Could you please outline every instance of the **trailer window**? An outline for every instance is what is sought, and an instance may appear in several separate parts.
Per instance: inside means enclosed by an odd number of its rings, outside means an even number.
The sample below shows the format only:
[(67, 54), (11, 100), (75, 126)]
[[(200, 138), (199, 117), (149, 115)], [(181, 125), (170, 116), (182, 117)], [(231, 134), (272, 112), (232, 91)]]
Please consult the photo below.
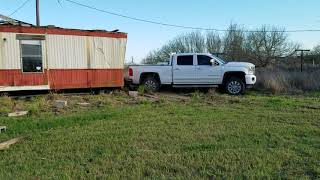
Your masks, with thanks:
[(41, 41), (37, 40), (22, 40), (20, 41), (21, 47), (21, 51), (22, 67), (22, 71), (25, 72), (41, 72), (43, 71), (42, 56), (42, 48)]
[(193, 55), (188, 55), (190, 56), (178, 56), (177, 59), (177, 65), (193, 65)]

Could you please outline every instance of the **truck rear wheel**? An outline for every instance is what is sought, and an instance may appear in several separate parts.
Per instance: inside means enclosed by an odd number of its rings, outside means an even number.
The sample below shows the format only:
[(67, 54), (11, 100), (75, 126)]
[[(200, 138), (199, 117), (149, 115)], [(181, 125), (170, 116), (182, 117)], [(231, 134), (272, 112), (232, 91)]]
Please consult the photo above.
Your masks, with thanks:
[(228, 94), (233, 95), (239, 95), (244, 93), (245, 89), (245, 85), (243, 81), (239, 78), (236, 77), (232, 77), (228, 79), (225, 85), (225, 90), (226, 90)]
[(160, 87), (160, 85), (159, 81), (152, 77), (147, 77), (143, 82), (144, 87), (147, 92), (155, 92), (159, 91)]

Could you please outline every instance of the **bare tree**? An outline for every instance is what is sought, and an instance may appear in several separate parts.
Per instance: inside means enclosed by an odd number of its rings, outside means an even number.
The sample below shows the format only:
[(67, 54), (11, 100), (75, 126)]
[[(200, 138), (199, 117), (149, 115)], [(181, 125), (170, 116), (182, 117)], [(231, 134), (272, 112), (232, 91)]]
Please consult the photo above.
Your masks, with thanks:
[(163, 60), (159, 52), (160, 51), (155, 50), (153, 51), (148, 53), (148, 54), (142, 61), (142, 63), (147, 64), (156, 64), (158, 62), (164, 61)]
[(275, 62), (277, 57), (281, 57), (286, 56), (293, 52), (297, 45), (289, 42), (288, 39), (288, 34), (282, 29), (277, 28), (273, 27), (262, 26), (262, 27), (254, 32), (248, 33), (246, 40), (245, 48), (248, 56), (256, 65), (261, 67), (265, 67)]
[(180, 53), (187, 52), (204, 52), (205, 50), (205, 39), (200, 32), (191, 32), (191, 33), (183, 35), (177, 38), (173, 41), (171, 45), (177, 50), (180, 50), (176, 52), (182, 52)]
[(306, 55), (305, 59), (306, 61), (304, 62), (308, 62), (314, 64), (312, 65), (320, 64), (320, 44), (318, 45), (317, 45), (314, 47), (312, 49), (310, 53)]
[[(214, 53), (223, 52), (226, 59), (236, 61), (244, 60), (252, 62), (259, 67), (265, 67), (272, 64), (277, 61), (280, 62), (280, 57), (284, 57), (289, 55), (300, 46), (291, 42), (290, 43), (288, 35), (284, 30), (280, 28), (264, 26), (254, 31), (248, 31), (236, 24), (231, 24), (227, 32), (222, 36), (214, 32), (208, 32), (206, 35), (199, 32), (193, 32), (178, 36), (157, 50), (150, 52), (143, 61), (145, 63), (155, 63), (168, 60), (171, 53), (200, 52), (205, 52)], [(314, 53), (318, 52), (320, 57), (320, 45), (314, 49)]]
[(149, 64), (153, 64), (159, 62), (164, 61), (169, 59), (171, 53), (176, 53), (195, 52), (193, 53), (200, 52), (205, 52), (206, 50), (206, 41), (202, 34), (199, 32), (192, 32), (187, 34), (181, 35), (170, 41), (165, 45), (158, 50), (150, 52), (144, 60), (143, 58), (143, 63)]
[(206, 34), (206, 48), (207, 52), (212, 53), (218, 53), (222, 52), (223, 48), (222, 47), (222, 40), (219, 34), (218, 34), (214, 32), (211, 31)]
[(223, 43), (224, 45), (224, 49), (225, 57), (234, 61), (237, 60), (239, 60), (245, 57), (245, 52), (244, 48), (245, 40), (245, 34), (243, 28), (236, 24), (231, 24), (228, 29), (227, 33), (225, 34)]
[(311, 54), (313, 55), (320, 56), (320, 44), (316, 46), (312, 49)]

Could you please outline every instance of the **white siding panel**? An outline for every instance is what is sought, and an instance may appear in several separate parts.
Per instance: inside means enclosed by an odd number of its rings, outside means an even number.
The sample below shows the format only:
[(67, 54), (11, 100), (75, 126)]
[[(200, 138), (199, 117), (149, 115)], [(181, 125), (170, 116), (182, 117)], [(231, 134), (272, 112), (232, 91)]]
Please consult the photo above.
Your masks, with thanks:
[(126, 39), (124, 38), (114, 38), (96, 37), (92, 37), (89, 42), (90, 56), (90, 64), (91, 68), (96, 69), (110, 68), (113, 69), (123, 69), (124, 65), (126, 46)]
[(47, 51), (48, 57), (48, 68), (51, 69), (87, 69), (88, 64), (87, 61), (86, 37), (82, 36), (59, 35), (47, 35), (47, 45), (48, 53)]
[[(46, 35), (46, 40), (42, 41), (42, 45), (43, 67), (46, 69), (88, 69), (88, 52), (89, 54), (90, 69), (122, 69), (124, 66), (126, 46), (126, 38), (91, 37), (63, 35)], [(16, 33), (0, 33), (0, 69), (21, 69), (20, 48), (19, 40), (16, 40)], [(6, 41), (2, 41), (5, 37)]]
[(41, 41), (42, 49), (42, 57), (43, 69), (47, 69), (47, 64), (46, 57), (47, 59), (46, 48), (46, 40), (42, 40), (44, 41)]
[(2, 65), (3, 67), (3, 44), (4, 42), (2, 37), (2, 33), (0, 31), (0, 69), (3, 69)]
[[(1, 44), (0, 42), (1, 49), (0, 68), (1, 69), (20, 69), (21, 66), (20, 61), (20, 47), (19, 40), (16, 40), (16, 34), (14, 33), (1, 33)], [(6, 41), (2, 40), (5, 39), (6, 39)]]
[[(21, 62), (20, 45), (20, 41), (16, 39), (16, 33), (0, 33), (0, 69), (21, 69)], [(46, 56), (45, 49), (46, 51), (45, 45), (46, 47), (45, 41), (41, 41), (42, 47), (43, 67), (44, 68), (46, 68)], [(6, 39), (5, 41), (3, 40)]]

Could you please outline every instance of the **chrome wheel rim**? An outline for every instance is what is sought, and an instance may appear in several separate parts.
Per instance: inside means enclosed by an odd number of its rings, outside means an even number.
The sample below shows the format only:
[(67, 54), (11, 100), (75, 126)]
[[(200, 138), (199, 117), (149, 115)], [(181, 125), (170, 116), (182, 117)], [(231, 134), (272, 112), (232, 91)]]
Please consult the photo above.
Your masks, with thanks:
[(154, 81), (150, 80), (148, 80), (145, 82), (145, 86), (146, 90), (155, 91), (157, 89), (157, 85)]
[(241, 92), (242, 86), (240, 82), (236, 81), (231, 81), (230, 83), (229, 81), (228, 88), (227, 86), (229, 92), (232, 94), (239, 94)]

